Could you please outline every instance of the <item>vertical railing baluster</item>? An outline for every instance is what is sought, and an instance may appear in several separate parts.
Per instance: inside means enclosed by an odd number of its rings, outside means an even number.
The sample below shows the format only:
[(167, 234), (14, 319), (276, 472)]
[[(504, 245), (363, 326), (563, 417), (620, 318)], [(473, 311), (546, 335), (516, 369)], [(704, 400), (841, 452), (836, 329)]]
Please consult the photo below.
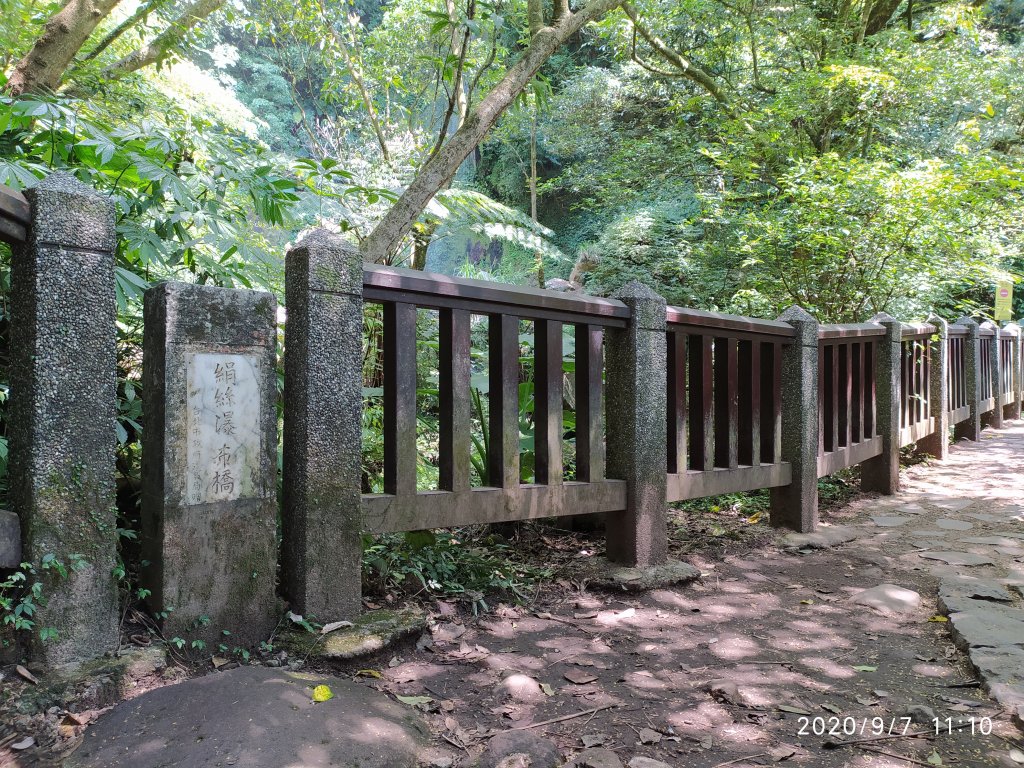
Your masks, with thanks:
[(467, 490), (470, 486), (471, 423), (471, 408), (470, 391), (471, 369), (470, 312), (462, 309), (440, 309), (439, 317), (439, 489), (448, 491), (459, 492)]
[(490, 486), (509, 489), (518, 487), (520, 479), (519, 430), (518, 414), (519, 368), (519, 320), (516, 316), (505, 314), (489, 315), (488, 337), (489, 341), (489, 435), (487, 455), (488, 463), (488, 482)]
[(765, 430), (771, 437), (770, 450), (765, 452), (771, 457), (772, 463), (779, 463), (782, 459), (782, 385), (783, 351), (782, 343), (772, 344), (771, 384), (769, 388), (772, 398), (772, 404), (770, 413), (771, 423), (770, 429)]
[(839, 432), (841, 443), (844, 447), (850, 447), (851, 428), (850, 423), (851, 415), (852, 381), (850, 359), (852, 351), (852, 346), (849, 342), (841, 345), (840, 362), (840, 404), (838, 409), (839, 415)]
[(738, 460), (739, 464), (753, 466), (760, 463), (761, 445), (761, 380), (762, 376), (761, 353), (761, 342), (742, 340), (738, 342)]
[(668, 364), (667, 369), (667, 452), (669, 473), (681, 473), (686, 471), (687, 452), (686, 445), (686, 334), (681, 331), (670, 331), (667, 335)]
[(598, 482), (604, 479), (605, 471), (602, 410), (603, 368), (603, 330), (600, 326), (582, 324), (575, 326), (576, 372), (576, 457), (577, 479), (586, 482)]
[(877, 409), (875, 375), (875, 348), (876, 342), (872, 341), (866, 343), (864, 355), (864, 368), (866, 401), (865, 414), (865, 439), (870, 439), (876, 436), (877, 430)]
[(414, 495), (416, 491), (417, 469), (416, 422), (416, 305), (396, 302), (384, 304), (384, 492), (397, 495)]
[(548, 320), (536, 320), (534, 324), (535, 332), (535, 367), (534, 374), (535, 400), (534, 427), (535, 455), (535, 483), (551, 485), (561, 483), (563, 473), (562, 438), (563, 431), (562, 392), (563, 375), (562, 322)]
[(689, 413), (691, 465), (693, 470), (708, 471), (714, 468), (713, 404), (713, 386), (712, 371), (713, 339), (709, 336), (694, 336), (690, 339), (688, 352), (689, 362)]
[(738, 467), (737, 450), (737, 353), (736, 340), (728, 337), (717, 337), (715, 341), (714, 375), (715, 447), (715, 466), (733, 468)]
[(826, 439), (826, 430), (827, 394), (828, 390), (827, 383), (827, 356), (828, 345), (823, 343), (819, 342), (818, 369), (818, 453), (819, 457), (831, 449)]
[(851, 445), (859, 443), (863, 438), (863, 342), (853, 342), (850, 346), (850, 378), (851, 388), (850, 405), (851, 409), (849, 422), (851, 426), (850, 439)]

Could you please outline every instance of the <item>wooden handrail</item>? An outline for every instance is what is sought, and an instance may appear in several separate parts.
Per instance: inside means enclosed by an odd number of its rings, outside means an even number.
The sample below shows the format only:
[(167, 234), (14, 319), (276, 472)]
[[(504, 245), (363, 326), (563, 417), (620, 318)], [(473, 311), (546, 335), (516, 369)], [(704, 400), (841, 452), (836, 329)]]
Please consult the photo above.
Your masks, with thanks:
[(787, 323), (779, 321), (763, 320), (748, 317), (670, 306), (667, 309), (667, 322), (669, 326), (691, 326), (703, 329), (727, 331), (751, 334), (759, 334), (789, 338), (793, 338), (795, 334), (794, 328)]
[(507, 314), (527, 319), (546, 319), (572, 323), (582, 323), (612, 327), (626, 327), (631, 312), (624, 304), (615, 300), (521, 287), (392, 267), (363, 265), (363, 295), (365, 300), (373, 302), (399, 302), (432, 309), (460, 309), (483, 315)]
[(0, 185), (0, 240), (12, 244), (22, 243), (26, 240), (30, 221), (30, 206), (25, 197), (18, 191), (4, 185)]

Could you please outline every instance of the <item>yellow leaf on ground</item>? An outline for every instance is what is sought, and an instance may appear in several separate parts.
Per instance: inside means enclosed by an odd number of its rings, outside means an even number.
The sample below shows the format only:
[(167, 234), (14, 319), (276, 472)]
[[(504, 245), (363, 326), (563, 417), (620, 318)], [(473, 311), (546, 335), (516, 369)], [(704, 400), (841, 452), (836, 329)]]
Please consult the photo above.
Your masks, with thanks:
[(319, 685), (314, 688), (313, 695), (313, 702), (325, 702), (333, 698), (333, 693), (327, 685)]
[(943, 623), (949, 621), (948, 617), (940, 615), (935, 615), (928, 619), (928, 622)]

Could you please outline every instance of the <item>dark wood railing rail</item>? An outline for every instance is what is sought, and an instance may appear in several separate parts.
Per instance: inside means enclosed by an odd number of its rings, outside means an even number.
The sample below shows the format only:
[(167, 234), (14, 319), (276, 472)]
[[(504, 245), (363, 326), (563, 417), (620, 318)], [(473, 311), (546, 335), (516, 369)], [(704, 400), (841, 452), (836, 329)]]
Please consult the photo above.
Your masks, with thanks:
[(946, 408), (949, 412), (949, 425), (955, 425), (970, 418), (971, 408), (968, 393), (967, 368), (967, 349), (968, 329), (964, 326), (950, 324), (948, 328), (948, 357), (947, 378), (948, 400)]
[(782, 347), (793, 342), (794, 329), (785, 323), (672, 307), (667, 308), (668, 501), (786, 485), (791, 481), (790, 466), (781, 457), (782, 371)]
[(28, 202), (20, 192), (4, 185), (0, 185), (0, 240), (12, 244), (20, 243), (26, 241), (30, 220), (30, 208)]
[(905, 446), (915, 443), (932, 433), (935, 429), (935, 420), (931, 415), (931, 382), (930, 371), (932, 355), (931, 339), (937, 329), (929, 324), (904, 324), (902, 332), (901, 355), (900, 445)]
[[(603, 335), (606, 328), (625, 328), (630, 311), (618, 301), (509, 286), (387, 267), (365, 266), (363, 300), (384, 305), (384, 493), (363, 495), (363, 526), (371, 532), (396, 531), (623, 509), (625, 504), (625, 484), (605, 477), (603, 397)], [(417, 492), (416, 399), (417, 308), (438, 310), (440, 375), (439, 380), (439, 489)], [(484, 487), (471, 487), (470, 334), (471, 315), (486, 315), (488, 356), (487, 479)], [(520, 483), (519, 385), (520, 381), (520, 319), (534, 322), (535, 483)], [(563, 482), (563, 328), (570, 325), (575, 339), (576, 481)]]
[(979, 331), (980, 345), (980, 382), (981, 388), (979, 394), (980, 403), (978, 412), (985, 414), (995, 409), (997, 404), (995, 394), (993, 375), (992, 345), (991, 341), (998, 329), (990, 322), (982, 323)]
[(876, 387), (874, 375), (877, 345), (885, 335), (885, 327), (873, 323), (824, 325), (819, 329), (819, 424), (818, 475), (824, 476), (879, 455), (882, 449), (882, 442), (876, 431)]

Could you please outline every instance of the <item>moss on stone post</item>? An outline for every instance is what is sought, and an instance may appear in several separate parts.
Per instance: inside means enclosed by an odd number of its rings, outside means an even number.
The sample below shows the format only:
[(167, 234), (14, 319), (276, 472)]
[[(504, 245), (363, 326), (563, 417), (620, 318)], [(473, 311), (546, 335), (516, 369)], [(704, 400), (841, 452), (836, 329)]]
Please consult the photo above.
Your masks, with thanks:
[(361, 605), (361, 447), (362, 385), (362, 259), (359, 251), (338, 236), (321, 229), (311, 233), (286, 254), (285, 392), (282, 581), (293, 611), (324, 622), (351, 619), (359, 614)]
[[(117, 588), (113, 573), (117, 550), (115, 492), (116, 349), (115, 246), (114, 208), (112, 202), (66, 173), (54, 173), (26, 193), (32, 210), (28, 242), (15, 249), (11, 272), (11, 320), (10, 493), (14, 509), (21, 517), (24, 557), (39, 570), (47, 603), (34, 616), (34, 654), (50, 664), (65, 664), (94, 658), (117, 647)], [(56, 638), (39, 643), (39, 629), (56, 629)]]
[(876, 430), (882, 441), (881, 454), (862, 463), (861, 470), (861, 485), (863, 490), (879, 492), (888, 495), (896, 493), (899, 488), (901, 373), (902, 323), (885, 313), (880, 313), (871, 318), (870, 322), (882, 325), (886, 330), (885, 336), (876, 341), (874, 363), (876, 402)]
[(648, 567), (664, 563), (667, 556), (666, 489), (667, 454), (666, 431), (667, 385), (666, 300), (645, 285), (632, 281), (612, 296), (628, 306), (632, 315), (628, 328), (611, 330), (607, 335), (607, 464), (609, 477), (625, 480), (627, 484), (627, 508), (622, 512), (609, 513), (606, 521), (608, 558), (613, 562), (629, 566)]
[(796, 331), (794, 342), (784, 347), (782, 365), (782, 460), (791, 464), (792, 478), (790, 485), (771, 488), (770, 519), (772, 526), (786, 527), (799, 532), (810, 532), (816, 528), (818, 511), (817, 470), (819, 427), (819, 325), (816, 319), (800, 307), (792, 306), (778, 318), (792, 325)]

